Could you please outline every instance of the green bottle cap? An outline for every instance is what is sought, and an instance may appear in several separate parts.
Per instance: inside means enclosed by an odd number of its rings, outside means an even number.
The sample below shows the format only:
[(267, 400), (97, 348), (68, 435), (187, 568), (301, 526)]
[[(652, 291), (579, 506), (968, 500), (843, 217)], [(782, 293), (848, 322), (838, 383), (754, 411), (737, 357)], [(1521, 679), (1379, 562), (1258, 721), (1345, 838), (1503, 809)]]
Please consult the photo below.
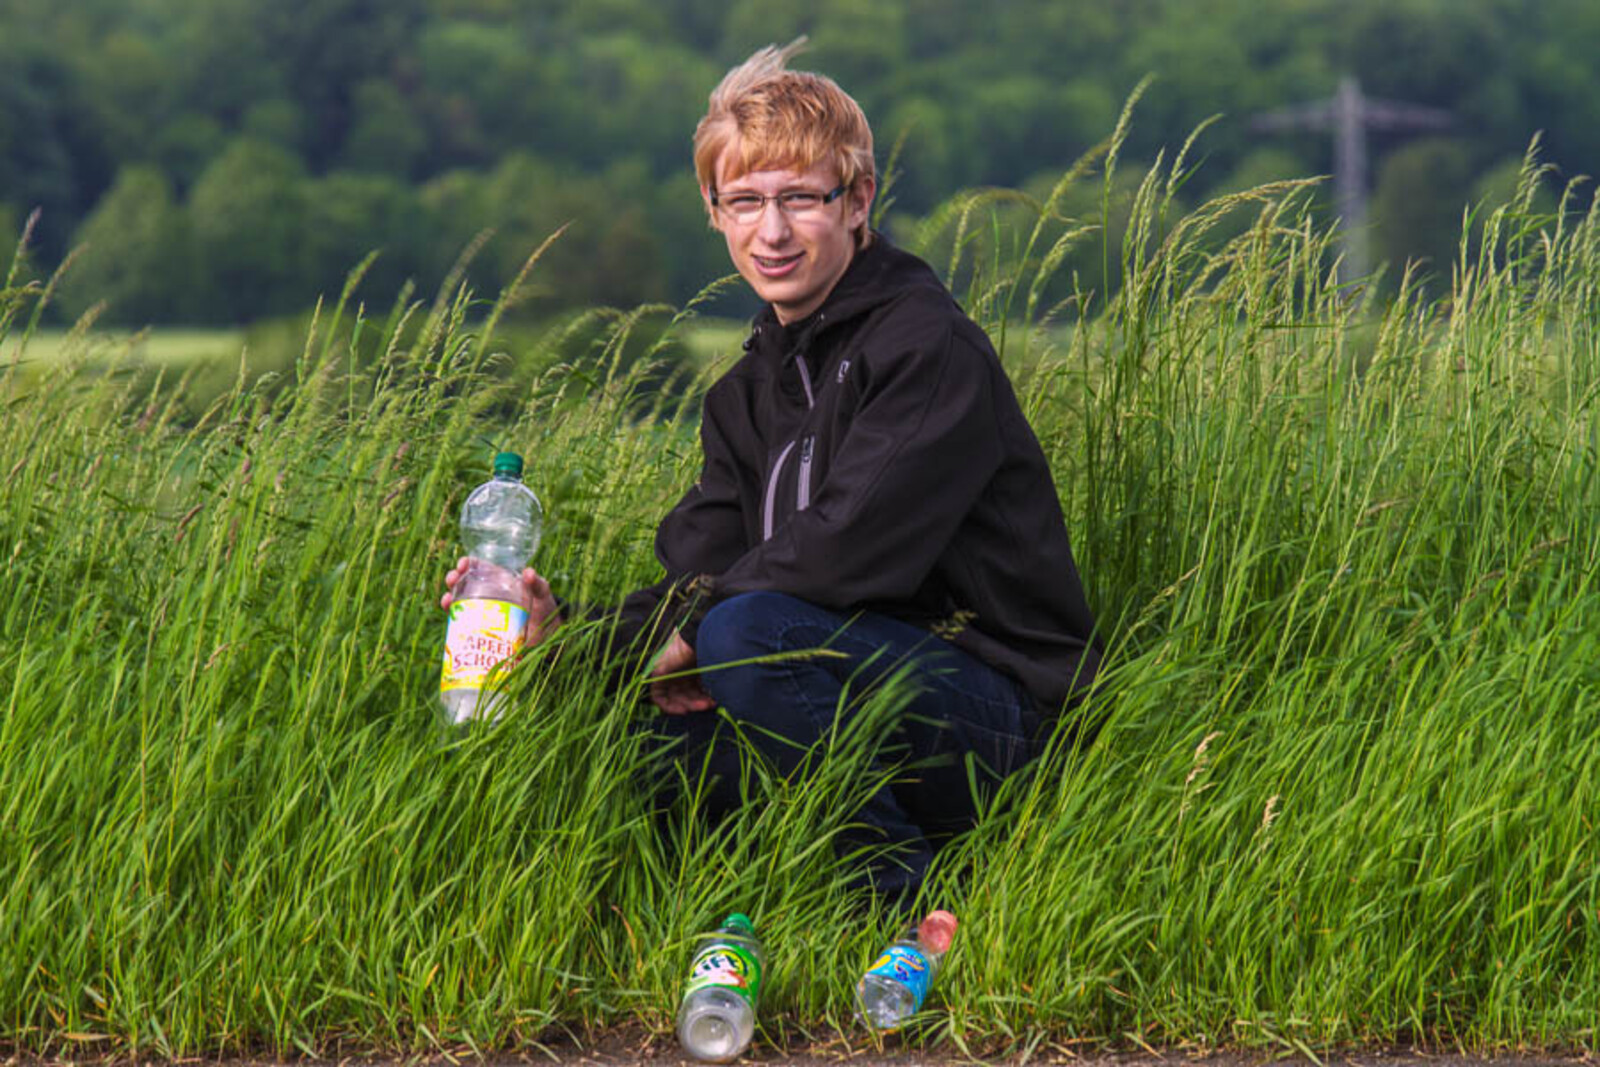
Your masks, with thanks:
[(523, 472), (523, 458), (520, 454), (513, 452), (498, 452), (495, 457), (493, 465), (493, 474), (498, 477), (502, 475), (520, 479)]
[(744, 913), (735, 912), (729, 914), (724, 921), (723, 928), (746, 937), (754, 937), (753, 923)]

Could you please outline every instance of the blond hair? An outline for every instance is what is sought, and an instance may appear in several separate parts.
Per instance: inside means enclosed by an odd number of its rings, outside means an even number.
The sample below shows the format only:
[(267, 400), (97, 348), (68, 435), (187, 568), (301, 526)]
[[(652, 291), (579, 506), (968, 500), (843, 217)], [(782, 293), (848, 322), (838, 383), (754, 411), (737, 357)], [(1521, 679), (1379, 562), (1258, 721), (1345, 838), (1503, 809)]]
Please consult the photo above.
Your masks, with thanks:
[(735, 146), (726, 177), (737, 178), (754, 169), (806, 169), (825, 160), (836, 164), (840, 182), (850, 189), (861, 177), (875, 178), (872, 131), (859, 104), (826, 75), (787, 70), (788, 59), (801, 50), (807, 38), (801, 37), (784, 47), (769, 44), (729, 71), (710, 95), (707, 113), (698, 124), (694, 136), (694, 165), (700, 186), (713, 189), (718, 162), (730, 146)]

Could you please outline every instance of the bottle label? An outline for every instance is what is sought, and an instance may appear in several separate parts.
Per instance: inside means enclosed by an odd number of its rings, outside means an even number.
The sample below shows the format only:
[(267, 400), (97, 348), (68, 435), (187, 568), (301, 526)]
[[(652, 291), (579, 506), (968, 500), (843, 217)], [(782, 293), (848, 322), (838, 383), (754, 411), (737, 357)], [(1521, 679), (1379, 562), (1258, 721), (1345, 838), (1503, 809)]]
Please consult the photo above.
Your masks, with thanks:
[(913, 1010), (920, 1010), (931, 983), (932, 974), (928, 960), (919, 950), (904, 945), (892, 945), (873, 964), (866, 973), (889, 979), (907, 987), (913, 994)]
[(723, 942), (713, 944), (701, 950), (694, 959), (685, 991), (685, 997), (705, 987), (717, 986), (733, 990), (746, 999), (754, 1007), (758, 999), (762, 976), (759, 962), (749, 949), (741, 945)]
[(469, 598), (451, 603), (441, 677), (441, 692), (482, 689), (490, 669), (515, 654), (523, 647), (528, 614), (521, 606), (501, 600), (484, 598)]

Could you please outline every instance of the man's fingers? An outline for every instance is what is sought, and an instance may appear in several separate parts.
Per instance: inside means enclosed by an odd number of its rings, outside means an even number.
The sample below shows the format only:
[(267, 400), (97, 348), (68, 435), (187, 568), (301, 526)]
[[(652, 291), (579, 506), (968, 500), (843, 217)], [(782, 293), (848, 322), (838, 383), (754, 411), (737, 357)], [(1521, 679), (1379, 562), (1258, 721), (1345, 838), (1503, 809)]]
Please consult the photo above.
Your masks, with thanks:
[(652, 682), (650, 693), (652, 701), (666, 714), (675, 715), (708, 711), (715, 707), (715, 702), (702, 687), (680, 679), (667, 682)]
[(441, 597), (441, 607), (447, 610), (452, 602), (454, 588), (463, 575), (469, 562), (468, 557), (459, 557), (455, 567), (446, 573), (444, 577), (444, 582), (447, 592)]
[(666, 714), (673, 715), (683, 714), (683, 710), (677, 706), (677, 702), (670, 690), (667, 683), (656, 682), (651, 684), (651, 698), (653, 703)]
[(555, 614), (558, 609), (548, 580), (530, 568), (525, 568), (520, 575), (525, 600), (532, 614), (542, 617)]
[(665, 681), (652, 682), (650, 686), (650, 698), (665, 714), (676, 715), (706, 711), (715, 707), (715, 702), (702, 686), (692, 679), (672, 679)]

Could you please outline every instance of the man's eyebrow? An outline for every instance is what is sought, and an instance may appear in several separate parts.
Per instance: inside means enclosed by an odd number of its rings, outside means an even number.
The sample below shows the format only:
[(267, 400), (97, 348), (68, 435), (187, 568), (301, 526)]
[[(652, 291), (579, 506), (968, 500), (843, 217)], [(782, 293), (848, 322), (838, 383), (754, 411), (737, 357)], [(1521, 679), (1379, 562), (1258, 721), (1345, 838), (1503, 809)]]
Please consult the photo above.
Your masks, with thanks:
[(757, 190), (747, 186), (741, 187), (736, 185), (730, 186), (717, 186), (713, 188), (721, 195), (732, 195), (741, 193), (755, 195), (774, 195), (793, 192), (819, 192), (813, 184), (801, 179), (793, 183), (785, 184), (778, 189), (777, 194), (762, 194)]

